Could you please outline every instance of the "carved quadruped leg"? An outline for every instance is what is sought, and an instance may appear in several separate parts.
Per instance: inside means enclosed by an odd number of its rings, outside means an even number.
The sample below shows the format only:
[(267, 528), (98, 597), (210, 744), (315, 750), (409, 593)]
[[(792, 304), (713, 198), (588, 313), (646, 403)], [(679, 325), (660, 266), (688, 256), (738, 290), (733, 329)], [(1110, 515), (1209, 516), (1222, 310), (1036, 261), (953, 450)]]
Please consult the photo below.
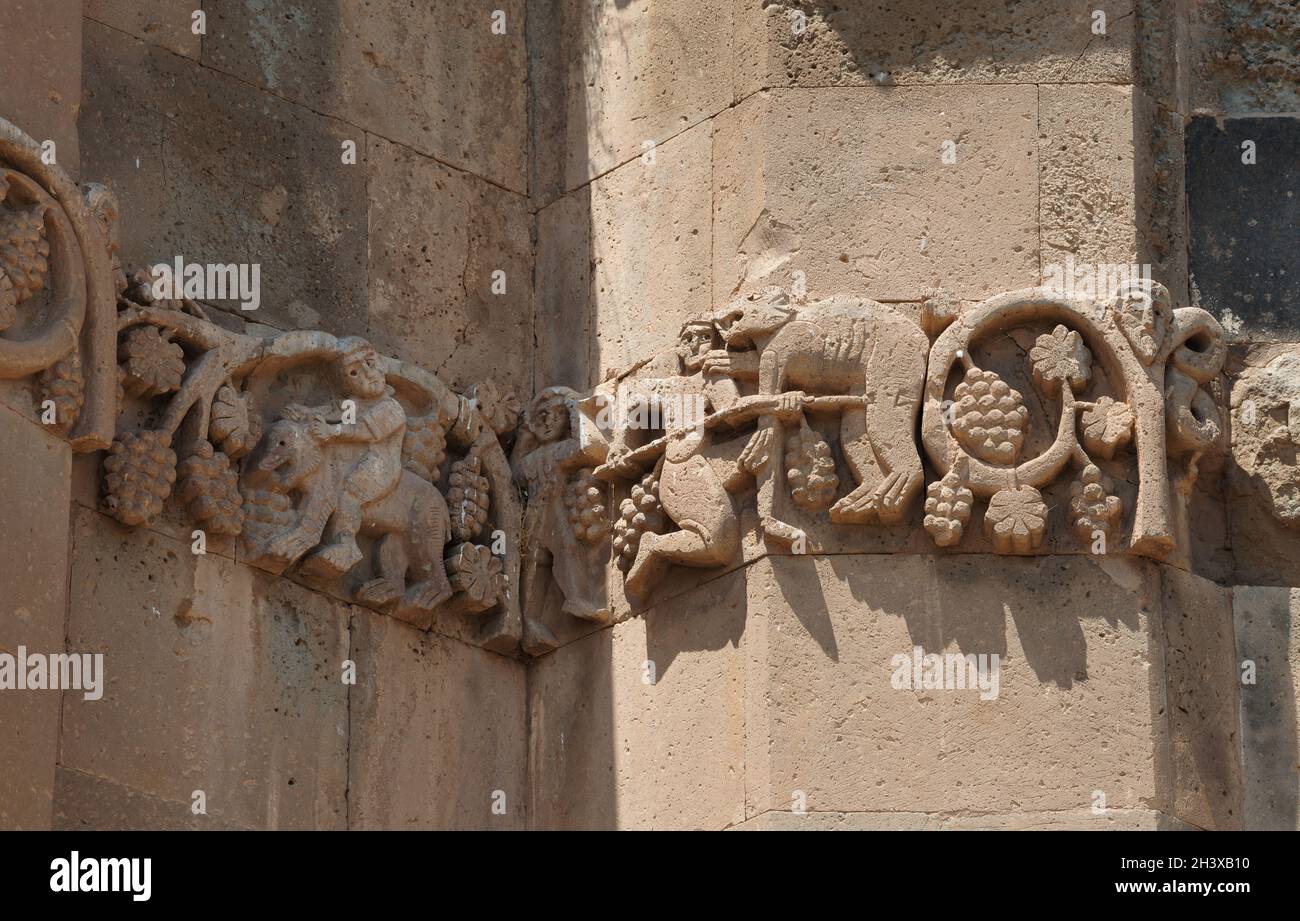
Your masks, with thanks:
[(359, 603), (385, 610), (401, 600), (406, 587), (405, 578), (408, 560), (403, 541), (399, 535), (389, 534), (382, 537), (375, 548), (378, 577), (363, 584), (355, 593), (355, 600)]
[(657, 550), (657, 545), (665, 536), (646, 531), (641, 537), (636, 558), (628, 570), (624, 585), (625, 593), (635, 607), (645, 606), (651, 588), (667, 568), (667, 562)]

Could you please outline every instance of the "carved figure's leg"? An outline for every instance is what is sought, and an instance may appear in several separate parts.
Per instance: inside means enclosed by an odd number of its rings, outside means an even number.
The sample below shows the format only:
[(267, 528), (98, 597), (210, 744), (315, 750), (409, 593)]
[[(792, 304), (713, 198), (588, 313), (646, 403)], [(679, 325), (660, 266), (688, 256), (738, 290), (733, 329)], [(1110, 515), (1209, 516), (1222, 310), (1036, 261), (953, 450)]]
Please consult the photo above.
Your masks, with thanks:
[(375, 554), (377, 577), (363, 584), (356, 592), (355, 599), (358, 603), (383, 609), (397, 602), (403, 596), (408, 559), (402, 536), (394, 534), (386, 534), (377, 542)]
[(354, 487), (348, 482), (339, 498), (337, 505), (329, 521), (329, 527), (332, 538), (329, 544), (313, 556), (314, 561), (325, 570), (337, 574), (345, 573), (362, 560), (362, 553), (356, 541), (356, 536), (361, 520), (361, 498)]
[(444, 502), (433, 487), (429, 487), (430, 493), (412, 514), (408, 531), (400, 536), (404, 547), (402, 565), (395, 577), (399, 584), (410, 583), (402, 602), (401, 608), (427, 614), (454, 594), (447, 576), (443, 560), (443, 555), (450, 527), (449, 516)]

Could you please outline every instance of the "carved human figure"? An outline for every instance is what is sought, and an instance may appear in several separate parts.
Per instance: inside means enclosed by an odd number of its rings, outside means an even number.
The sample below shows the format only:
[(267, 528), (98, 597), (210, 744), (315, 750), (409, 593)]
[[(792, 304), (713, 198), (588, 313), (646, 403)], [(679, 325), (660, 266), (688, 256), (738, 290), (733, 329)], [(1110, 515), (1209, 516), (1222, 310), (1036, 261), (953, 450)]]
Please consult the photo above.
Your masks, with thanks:
[[(356, 540), (364, 506), (385, 496), (396, 487), (402, 470), (401, 446), (406, 424), (406, 413), (387, 385), (376, 350), (362, 339), (351, 337), (339, 340), (338, 382), (351, 406), (341, 402), (318, 407), (289, 407), (285, 417), (308, 420), (315, 441), (324, 448), (333, 443), (364, 445), (364, 452), (344, 477), (333, 507), (320, 506), (320, 513), (329, 512), (323, 527), (327, 544), (313, 556), (313, 563), (327, 571), (341, 575), (363, 559)], [(304, 528), (314, 527), (315, 521), (303, 522)]]
[[(788, 544), (798, 540), (802, 532), (775, 516), (774, 506), (780, 475), (781, 421), (798, 419), (804, 392), (786, 390), (796, 386), (807, 391), (861, 397), (861, 405), (845, 405), (841, 423), (841, 450), (857, 486), (830, 508), (830, 519), (839, 524), (859, 524), (877, 520), (888, 525), (901, 521), (925, 481), (913, 434), (924, 382), (928, 341), (921, 328), (893, 309), (863, 298), (840, 296), (796, 306), (779, 287), (764, 292), (732, 302), (719, 314), (718, 325), (729, 349), (756, 352), (759, 395), (783, 395), (776, 413), (761, 416), (757, 432), (741, 456), (741, 464), (757, 476), (762, 527), (768, 536)], [(739, 366), (736, 351), (706, 361), (706, 372), (752, 373), (753, 359)]]
[(632, 600), (642, 603), (668, 564), (707, 568), (724, 565), (736, 556), (739, 543), (739, 523), (727, 489), (739, 486), (742, 480), (730, 471), (720, 471), (706, 455), (710, 437), (703, 423), (704, 415), (734, 405), (740, 397), (733, 379), (705, 370), (706, 360), (724, 357), (712, 318), (696, 316), (682, 325), (677, 346), (640, 370), (672, 368), (671, 378), (638, 377), (623, 383), (607, 469), (616, 472), (624, 469), (629, 450), (629, 431), (639, 419), (659, 417), (668, 440), (653, 479), (658, 482), (658, 501), (663, 513), (680, 529), (661, 534), (650, 530), (640, 533), (635, 556), (627, 571), (625, 591)]
[[(562, 610), (575, 617), (601, 623), (609, 621), (610, 607), (605, 587), (605, 566), (609, 557), (608, 527), (601, 486), (588, 482), (590, 469), (605, 459), (605, 444), (588, 428), (586, 437), (579, 429), (576, 405), (578, 395), (569, 388), (556, 386), (543, 389), (530, 404), (511, 460), (515, 478), (529, 493), (522, 528), (524, 552), (521, 580), (524, 604), (537, 612), (552, 577), (563, 595)], [(533, 646), (554, 645), (548, 630), (535, 622), (528, 625), (526, 641)], [(569, 514), (574, 503), (587, 505), (573, 516)], [(566, 504), (566, 491), (579, 493)], [(601, 495), (591, 497), (590, 490), (595, 488)]]

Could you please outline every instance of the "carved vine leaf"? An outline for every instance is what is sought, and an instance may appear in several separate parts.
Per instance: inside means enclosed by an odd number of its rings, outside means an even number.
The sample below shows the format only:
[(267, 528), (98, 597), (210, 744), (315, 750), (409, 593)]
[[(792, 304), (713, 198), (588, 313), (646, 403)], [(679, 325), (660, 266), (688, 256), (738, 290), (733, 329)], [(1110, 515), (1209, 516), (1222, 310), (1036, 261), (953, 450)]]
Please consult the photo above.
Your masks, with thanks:
[(446, 568), (449, 580), (454, 590), (463, 594), (466, 605), (472, 612), (482, 612), (494, 606), (503, 595), (506, 587), (506, 580), (501, 559), (493, 555), (488, 547), (465, 542), (455, 546), (446, 560)]
[(991, 497), (984, 519), (984, 532), (993, 542), (997, 553), (1022, 553), (1037, 549), (1041, 544), (1046, 528), (1048, 510), (1038, 489), (1028, 486), (1001, 489)]
[(514, 429), (518, 424), (522, 409), (521, 401), (507, 388), (491, 380), (475, 384), (466, 392), (466, 396), (473, 401), (486, 421), (497, 435), (502, 435)]
[(599, 543), (609, 531), (603, 484), (595, 478), (591, 468), (584, 468), (576, 473), (573, 479), (565, 485), (562, 500), (568, 521), (577, 540), (592, 545)]
[(185, 371), (184, 353), (181, 346), (171, 341), (160, 328), (149, 325), (133, 327), (124, 336), (119, 346), (118, 358), (125, 372), (124, 384), (126, 395), (132, 397), (150, 397), (178, 390)]
[(209, 430), (209, 437), (220, 446), (222, 452), (231, 459), (238, 459), (251, 451), (261, 437), (262, 426), (259, 418), (251, 411), (251, 394), (240, 394), (232, 385), (224, 384), (217, 390), (212, 403)]
[(1040, 335), (1030, 353), (1034, 381), (1044, 393), (1054, 397), (1060, 392), (1062, 384), (1067, 383), (1075, 394), (1080, 393), (1087, 385), (1091, 376), (1092, 355), (1079, 333), (1068, 329), (1063, 325), (1057, 325), (1051, 333)]
[(433, 415), (408, 416), (407, 425), (402, 447), (403, 467), (432, 483), (437, 483), (440, 478), (440, 469), (446, 454), (446, 433), (437, 416)]
[(959, 542), (969, 521), (973, 502), (973, 495), (954, 466), (942, 479), (929, 484), (924, 509), (925, 514), (923, 525), (938, 547), (951, 547)]
[(177, 470), (179, 481), (177, 495), (196, 524), (211, 534), (234, 536), (239, 534), (243, 528), (244, 515), (237, 474), (226, 454), (216, 451), (208, 441), (200, 441), (194, 453), (181, 462)]
[(27, 208), (0, 207), (0, 272), (9, 279), (12, 287), (13, 306), (20, 305), (43, 288), (49, 265), (49, 244), (46, 238), (45, 209), (39, 205)]
[(158, 515), (176, 479), (176, 456), (170, 445), (170, 436), (165, 432), (146, 430), (120, 434), (115, 438), (103, 463), (106, 493), (104, 501), (105, 510), (122, 523), (133, 526), (146, 523)]
[(614, 524), (613, 551), (618, 567), (626, 573), (636, 558), (641, 537), (645, 532), (664, 533), (667, 521), (659, 500), (659, 480), (656, 472), (647, 473), (637, 485), (632, 486), (630, 497), (624, 498), (620, 504), (620, 515)]
[(1071, 497), (1069, 505), (1074, 532), (1080, 541), (1087, 543), (1093, 542), (1098, 531), (1108, 538), (1116, 531), (1122, 511), (1122, 500), (1111, 493), (1112, 484), (1094, 464), (1088, 464), (1081, 472), (1079, 478), (1071, 484)]
[(958, 443), (974, 457), (990, 463), (1010, 465), (1015, 463), (1023, 446), (1029, 415), (1020, 392), (1012, 388), (994, 372), (970, 367), (954, 391), (953, 430)]
[(1088, 453), (1109, 460), (1113, 458), (1116, 451), (1131, 440), (1134, 426), (1134, 415), (1127, 403), (1103, 396), (1082, 413), (1083, 444)]

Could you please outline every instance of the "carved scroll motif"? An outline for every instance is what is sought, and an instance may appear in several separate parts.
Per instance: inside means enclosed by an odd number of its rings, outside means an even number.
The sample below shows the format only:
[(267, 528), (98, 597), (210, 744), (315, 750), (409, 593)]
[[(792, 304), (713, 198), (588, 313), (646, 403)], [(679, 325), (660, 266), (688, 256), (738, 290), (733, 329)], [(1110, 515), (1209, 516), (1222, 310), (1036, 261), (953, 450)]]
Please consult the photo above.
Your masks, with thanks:
[(116, 263), (117, 202), (105, 187), (91, 183), (79, 189), (60, 167), (44, 162), (41, 146), (11, 123), (0, 118), (0, 379), (37, 378), (37, 408), (47, 426), (67, 437), (74, 451), (90, 451), (107, 447), (112, 437), (115, 414), (113, 303), (125, 281)]

